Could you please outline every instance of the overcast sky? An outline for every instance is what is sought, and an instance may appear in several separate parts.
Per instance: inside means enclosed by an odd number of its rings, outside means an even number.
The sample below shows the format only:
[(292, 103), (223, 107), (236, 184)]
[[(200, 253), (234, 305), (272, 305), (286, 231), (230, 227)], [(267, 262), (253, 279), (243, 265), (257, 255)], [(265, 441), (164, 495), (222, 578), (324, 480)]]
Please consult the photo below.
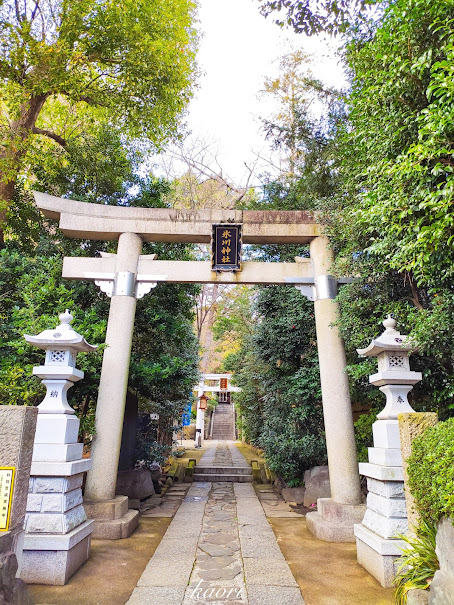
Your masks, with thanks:
[(241, 184), (245, 174), (244, 161), (251, 165), (255, 157), (252, 151), (262, 151), (266, 154), (263, 134), (260, 130), (259, 116), (269, 116), (273, 107), (257, 97), (263, 86), (264, 78), (276, 76), (278, 67), (278, 59), (292, 48), (302, 49), (314, 54), (316, 62), (313, 70), (315, 75), (331, 84), (341, 85), (343, 81), (342, 72), (326, 41), (307, 38), (290, 30), (281, 30), (269, 16), (266, 20), (260, 13), (258, 0), (199, 0), (199, 29), (202, 33), (198, 61), (202, 74), (196, 94), (190, 105), (187, 123), (194, 137), (200, 137), (214, 142), (212, 147), (224, 172), (237, 184)]

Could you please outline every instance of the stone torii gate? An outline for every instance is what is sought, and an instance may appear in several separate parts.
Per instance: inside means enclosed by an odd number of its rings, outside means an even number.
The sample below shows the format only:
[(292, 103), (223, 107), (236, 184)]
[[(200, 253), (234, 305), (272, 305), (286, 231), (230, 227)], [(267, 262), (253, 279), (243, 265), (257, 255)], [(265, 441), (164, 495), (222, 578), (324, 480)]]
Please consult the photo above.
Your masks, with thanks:
[[(92, 448), (92, 470), (88, 473), (85, 496), (89, 504), (89, 516), (104, 525), (103, 537), (108, 537), (107, 525), (122, 523), (122, 516), (116, 511), (115, 492), (136, 302), (160, 282), (246, 284), (278, 284), (295, 286), (314, 303), (324, 418), (331, 487), (331, 498), (319, 502), (319, 512), (308, 514), (308, 525), (316, 537), (329, 541), (354, 541), (353, 524), (361, 521), (365, 510), (361, 502), (360, 486), (344, 346), (338, 329), (332, 325), (338, 318), (338, 306), (334, 299), (337, 292), (337, 281), (329, 273), (333, 258), (327, 239), (312, 213), (301, 211), (263, 211), (156, 209), (97, 205), (60, 198), (34, 192), (36, 203), (46, 217), (58, 219), (62, 232), (69, 237), (98, 240), (118, 240), (117, 254), (105, 254), (100, 258), (66, 257), (64, 261), (62, 274), (64, 278), (93, 280), (111, 299), (96, 415), (96, 432)], [(294, 263), (243, 262), (239, 272), (213, 272), (209, 261), (159, 261), (152, 255), (141, 255), (142, 242), (210, 243), (213, 224), (242, 224), (242, 241), (247, 244), (310, 244), (310, 259), (297, 258)], [(134, 527), (122, 527), (122, 537), (127, 537)]]

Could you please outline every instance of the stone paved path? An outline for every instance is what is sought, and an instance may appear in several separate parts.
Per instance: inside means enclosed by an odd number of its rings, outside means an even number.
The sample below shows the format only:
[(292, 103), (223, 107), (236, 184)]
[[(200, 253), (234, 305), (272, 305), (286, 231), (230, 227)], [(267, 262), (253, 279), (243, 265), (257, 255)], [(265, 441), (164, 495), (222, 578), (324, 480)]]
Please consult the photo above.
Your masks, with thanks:
[[(241, 483), (213, 482), (214, 483), (193, 483), (165, 535), (147, 566), (129, 600), (127, 605), (156, 605), (161, 602), (170, 605), (222, 605), (304, 605), (304, 600), (281, 551), (252, 485)], [(246, 461), (233, 442), (212, 442), (201, 459), (200, 464), (218, 466), (246, 466)]]

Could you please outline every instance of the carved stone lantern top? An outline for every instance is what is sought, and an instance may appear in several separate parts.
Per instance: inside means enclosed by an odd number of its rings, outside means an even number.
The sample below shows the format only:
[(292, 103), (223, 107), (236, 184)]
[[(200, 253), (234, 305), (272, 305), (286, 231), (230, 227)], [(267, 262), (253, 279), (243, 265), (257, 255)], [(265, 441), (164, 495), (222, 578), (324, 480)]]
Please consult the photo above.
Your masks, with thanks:
[(369, 379), (370, 383), (378, 386), (382, 386), (392, 384), (401, 384), (412, 385), (418, 382), (422, 379), (422, 373), (410, 371), (409, 353), (415, 350), (417, 346), (411, 343), (407, 335), (401, 335), (399, 331), (395, 329), (396, 325), (396, 320), (389, 315), (383, 322), (385, 329), (384, 333), (379, 337), (371, 342), (369, 346), (364, 349), (357, 349), (358, 354), (363, 356), (378, 357), (378, 373), (371, 375)]
[[(73, 320), (73, 317), (67, 308), (66, 312), (59, 315), (60, 324), (54, 329), (48, 329), (43, 331), (37, 336), (24, 335), (25, 340), (29, 343), (41, 349), (58, 348), (67, 350), (69, 348), (77, 352), (92, 352), (96, 350), (97, 346), (90, 345), (85, 339), (72, 328), (70, 324)], [(46, 364), (47, 366), (47, 357)]]
[(369, 346), (364, 349), (357, 349), (358, 354), (365, 356), (376, 356), (385, 351), (398, 351), (407, 353), (415, 350), (416, 346), (411, 343), (406, 335), (401, 335), (399, 331), (395, 329), (397, 321), (389, 315), (382, 323), (385, 328), (385, 330), (382, 335), (372, 341)]
[(66, 391), (60, 391), (64, 384), (66, 390), (75, 382), (81, 380), (84, 376), (84, 372), (76, 368), (76, 357), (79, 352), (94, 352), (98, 347), (90, 344), (70, 326), (73, 317), (68, 310), (59, 315), (60, 324), (54, 329), (46, 329), (36, 336), (24, 335), (25, 340), (30, 344), (46, 351), (44, 365), (33, 367), (33, 375), (44, 379), (44, 383), (51, 391), (39, 406), (40, 413), (60, 413), (63, 408), (65, 413), (74, 413), (66, 401)]

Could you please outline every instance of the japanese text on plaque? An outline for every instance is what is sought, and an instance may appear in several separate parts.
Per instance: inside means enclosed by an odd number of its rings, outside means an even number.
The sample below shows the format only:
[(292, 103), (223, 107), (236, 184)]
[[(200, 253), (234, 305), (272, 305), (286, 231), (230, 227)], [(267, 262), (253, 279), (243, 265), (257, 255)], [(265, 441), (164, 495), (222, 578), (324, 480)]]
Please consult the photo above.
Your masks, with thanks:
[(15, 467), (0, 467), (0, 531), (4, 531), (8, 530), (11, 507), (14, 479)]

